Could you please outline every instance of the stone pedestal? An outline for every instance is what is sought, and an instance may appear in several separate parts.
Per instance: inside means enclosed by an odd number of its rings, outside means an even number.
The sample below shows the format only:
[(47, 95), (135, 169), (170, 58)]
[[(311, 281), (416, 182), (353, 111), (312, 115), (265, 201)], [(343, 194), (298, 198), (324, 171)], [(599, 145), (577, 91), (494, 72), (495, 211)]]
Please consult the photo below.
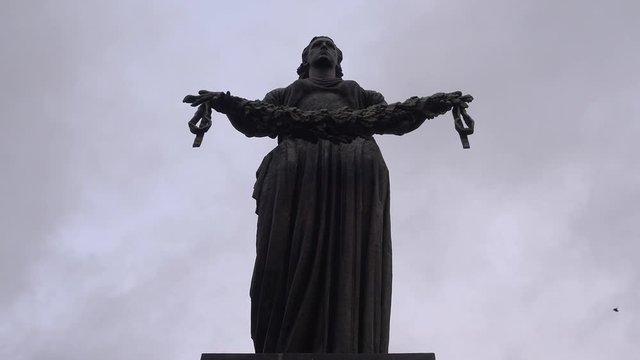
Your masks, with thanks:
[(201, 357), (201, 360), (435, 360), (435, 353), (412, 353), (390, 354), (341, 354), (337, 353), (325, 354), (303, 353), (281, 353), (259, 354), (217, 354), (213, 353), (209, 354), (204, 353)]

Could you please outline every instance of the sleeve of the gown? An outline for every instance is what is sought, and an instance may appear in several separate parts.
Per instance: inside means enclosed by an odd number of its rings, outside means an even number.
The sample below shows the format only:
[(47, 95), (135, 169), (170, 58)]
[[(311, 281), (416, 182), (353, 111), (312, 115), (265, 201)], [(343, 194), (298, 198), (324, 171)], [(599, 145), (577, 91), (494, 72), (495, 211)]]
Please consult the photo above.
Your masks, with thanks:
[(364, 100), (365, 108), (370, 106), (381, 105), (387, 105), (387, 102), (385, 100), (384, 96), (380, 93), (376, 91), (370, 90), (364, 90)]
[[(344, 129), (342, 125), (336, 124), (332, 117), (332, 113), (327, 110), (306, 111), (284, 105), (284, 89), (276, 89), (267, 94), (263, 101), (258, 100), (252, 101), (227, 94), (216, 99), (212, 106), (216, 111), (226, 114), (233, 126), (248, 137), (259, 137), (268, 136), (273, 138), (280, 135), (291, 135), (309, 138), (324, 138), (339, 141), (345, 141), (341, 136), (349, 137), (358, 136), (359, 132), (350, 126)], [(344, 135), (342, 131), (349, 131)]]
[(263, 137), (267, 136), (274, 138), (280, 134), (287, 126), (285, 117), (281, 114), (285, 108), (282, 106), (284, 93), (284, 89), (275, 89), (268, 93), (262, 101), (252, 101), (238, 97), (226, 95), (214, 108), (218, 111), (226, 114), (233, 126), (239, 131), (248, 137)]
[(347, 134), (367, 135), (374, 134), (390, 134), (401, 135), (412, 131), (416, 129), (427, 119), (433, 118), (443, 113), (449, 109), (430, 106), (428, 98), (412, 97), (403, 102), (387, 104), (384, 98), (380, 93), (366, 90), (365, 93), (365, 108), (350, 112), (340, 111), (332, 114), (337, 130)]

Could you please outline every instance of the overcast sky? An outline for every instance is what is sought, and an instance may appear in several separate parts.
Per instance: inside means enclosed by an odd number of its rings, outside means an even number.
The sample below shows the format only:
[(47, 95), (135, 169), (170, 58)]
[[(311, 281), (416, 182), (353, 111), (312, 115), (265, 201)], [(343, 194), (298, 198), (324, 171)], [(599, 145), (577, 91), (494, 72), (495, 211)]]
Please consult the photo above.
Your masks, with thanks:
[(295, 80), (301, 52), (314, 35), (330, 35), (344, 52), (344, 76), (383, 93), (389, 103), (443, 91), (461, 90), (476, 97), (469, 110), (478, 125), (469, 150), (463, 150), (450, 114), (436, 118), (407, 136), (377, 136), (391, 174), (392, 230), (395, 257), (390, 352), (435, 352), (438, 360), (640, 359), (640, 158), (637, 142), (640, 135), (640, 3), (636, 1), (267, 1), (3, 1), (0, 16), (2, 55), (0, 89), (2, 182), (0, 188), (0, 359), (142, 359), (195, 360), (204, 352), (251, 352), (249, 290), (255, 251), (255, 205), (251, 195), (257, 167), (276, 140), (249, 138), (235, 131), (219, 113), (201, 148), (195, 150), (186, 123), (194, 111), (180, 99), (200, 89), (225, 91), (254, 100)]

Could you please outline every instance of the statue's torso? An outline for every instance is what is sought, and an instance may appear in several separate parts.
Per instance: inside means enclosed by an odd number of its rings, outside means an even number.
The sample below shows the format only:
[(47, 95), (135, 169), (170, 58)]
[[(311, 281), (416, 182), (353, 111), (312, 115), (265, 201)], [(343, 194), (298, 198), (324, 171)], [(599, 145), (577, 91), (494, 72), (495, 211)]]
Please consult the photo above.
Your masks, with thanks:
[(297, 107), (303, 110), (321, 110), (319, 109), (335, 110), (344, 107), (353, 107), (353, 105), (345, 95), (338, 92), (322, 90), (316, 90), (306, 94), (299, 100)]
[[(380, 94), (373, 92), (368, 92), (361, 88), (355, 81), (338, 79), (325, 81), (320, 81), (308, 79), (303, 79), (294, 82), (286, 88), (276, 90), (276, 97), (269, 100), (277, 104), (294, 107), (307, 111), (318, 110), (334, 110), (345, 108), (356, 110), (364, 108), (371, 105), (370, 93)], [(372, 136), (358, 137), (347, 143), (337, 143), (322, 139), (305, 139), (290, 135), (278, 137), (279, 146), (272, 152), (277, 156), (284, 156), (289, 160), (285, 163), (298, 162), (308, 156), (317, 156), (311, 154), (319, 154), (326, 157), (329, 152), (335, 155), (330, 157), (339, 162), (343, 153), (355, 152), (359, 154), (359, 162), (364, 166), (373, 162), (380, 164), (386, 168), (378, 146)]]
[[(253, 196), (256, 200), (256, 211), (258, 215), (257, 252), (251, 291), (252, 305), (252, 334), (257, 352), (340, 353), (368, 352), (373, 353), (387, 352), (391, 294), (391, 243), (389, 227), (389, 191), (388, 172), (378, 146), (372, 137), (358, 137), (347, 143), (335, 143), (328, 140), (303, 138), (293, 135), (280, 135), (278, 146), (267, 155), (258, 170)], [(337, 82), (333, 84), (315, 84), (310, 81), (297, 81), (286, 88), (273, 91), (265, 98), (265, 102), (307, 110), (334, 110), (345, 107), (359, 109), (368, 106), (371, 93), (366, 92), (354, 82)]]
[(354, 109), (360, 109), (369, 106), (369, 102), (375, 101), (373, 94), (377, 94), (382, 101), (384, 100), (380, 94), (362, 89), (355, 81), (337, 79), (320, 81), (322, 80), (302, 79), (294, 82), (285, 88), (277, 89), (271, 92), (265, 97), (265, 101), (278, 105), (282, 105), (300, 108), (303, 110), (318, 110), (323, 109), (334, 110), (345, 106)]

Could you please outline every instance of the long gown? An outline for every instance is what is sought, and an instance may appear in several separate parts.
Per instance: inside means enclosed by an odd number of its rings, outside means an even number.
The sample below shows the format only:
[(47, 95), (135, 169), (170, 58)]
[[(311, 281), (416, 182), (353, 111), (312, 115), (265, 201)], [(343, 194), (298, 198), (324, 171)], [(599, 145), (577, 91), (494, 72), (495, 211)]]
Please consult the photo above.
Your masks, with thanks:
[[(371, 136), (358, 137), (347, 143), (337, 143), (322, 139), (310, 139), (289, 135), (279, 135), (278, 144), (263, 160), (258, 170), (253, 195), (258, 216), (256, 248), (257, 252), (250, 292), (251, 300), (251, 331), (256, 353), (388, 353), (392, 274), (390, 220), (389, 174), (380, 150)], [(340, 108), (363, 109), (375, 105), (387, 105), (380, 93), (362, 89), (355, 81), (301, 79), (284, 88), (273, 90), (264, 98), (263, 103), (297, 108), (301, 110), (336, 109)], [(257, 132), (242, 115), (226, 113), (234, 126), (248, 136), (278, 135)]]

